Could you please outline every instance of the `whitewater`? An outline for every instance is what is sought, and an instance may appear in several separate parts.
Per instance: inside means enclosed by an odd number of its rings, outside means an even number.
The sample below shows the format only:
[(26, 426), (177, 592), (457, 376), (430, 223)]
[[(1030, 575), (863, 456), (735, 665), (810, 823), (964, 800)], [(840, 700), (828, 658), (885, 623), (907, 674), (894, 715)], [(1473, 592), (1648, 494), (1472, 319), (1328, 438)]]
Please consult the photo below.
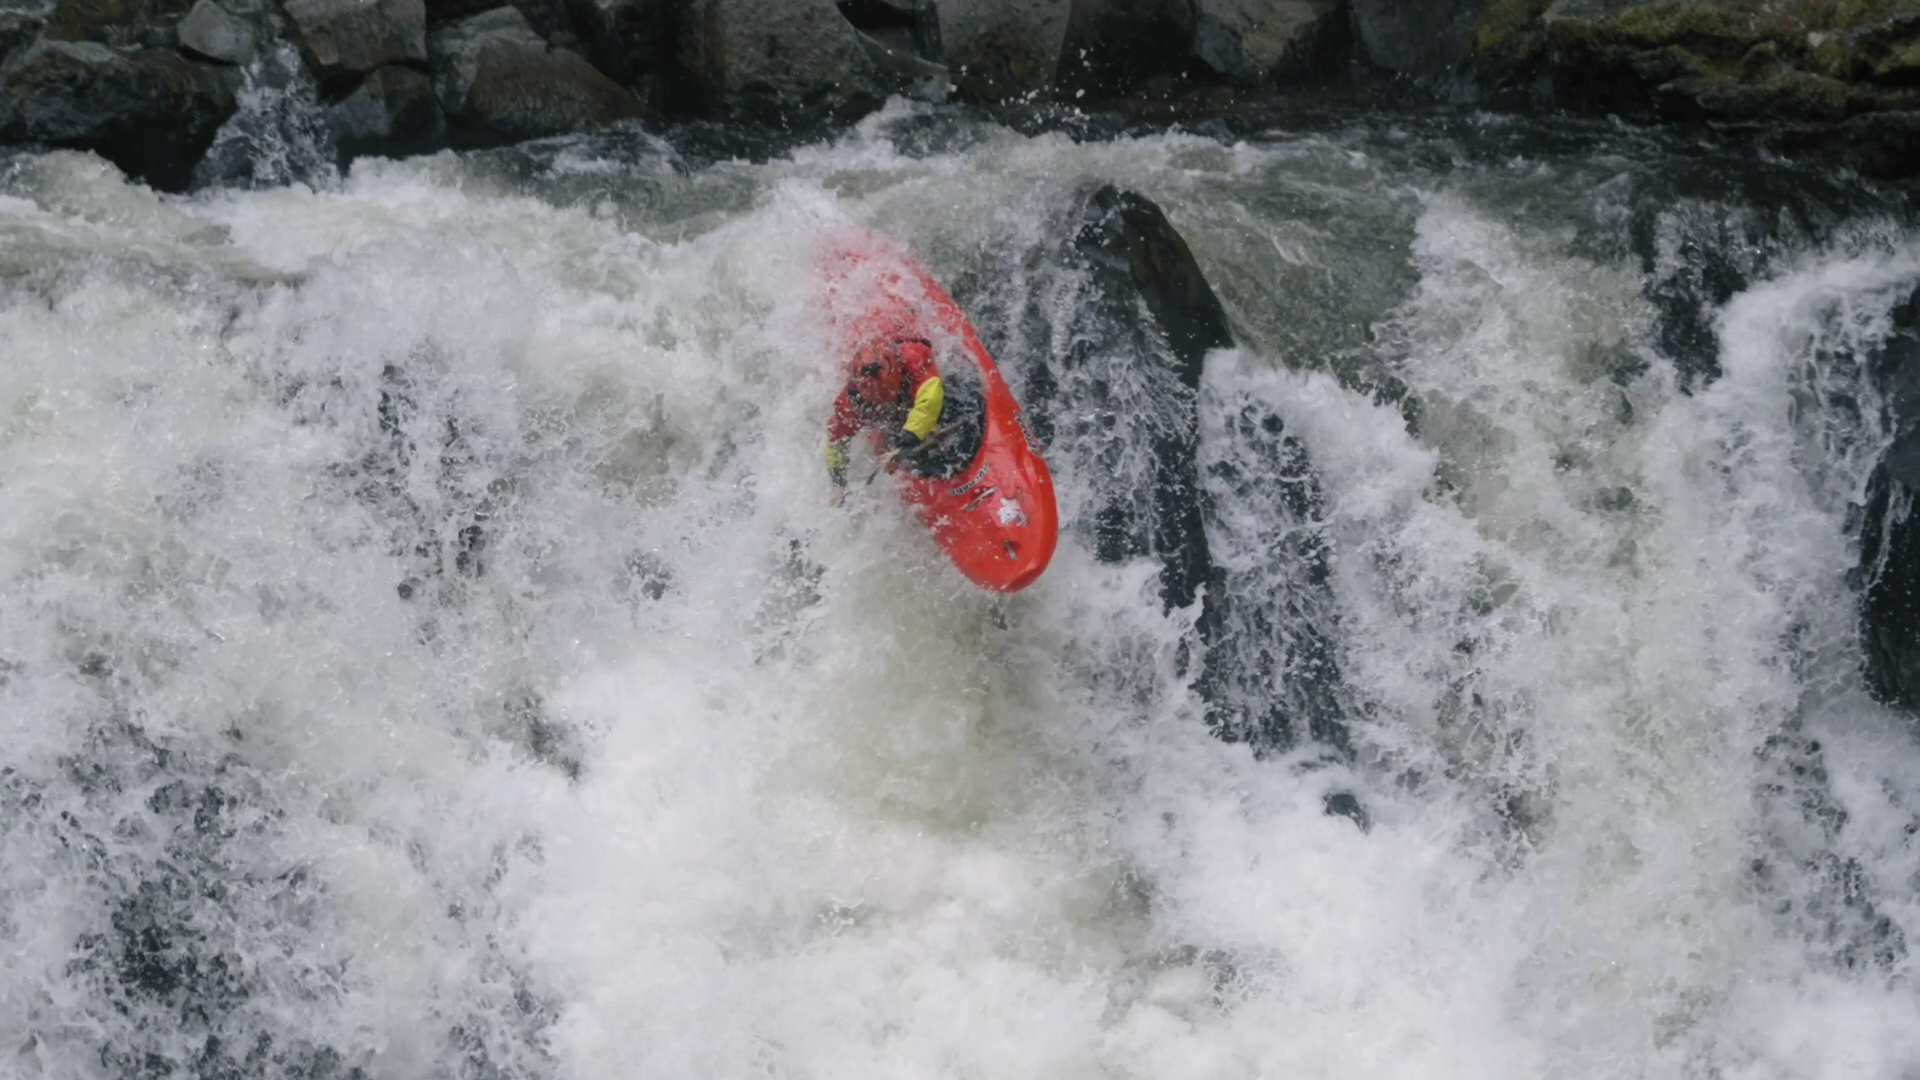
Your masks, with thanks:
[[(1809, 187), (1845, 189), (1836, 228), (1774, 232), (1751, 285), (1696, 312), (1718, 346), (1719, 377), (1699, 380), (1661, 348), (1647, 282), (1675, 269), (1708, 219), (1737, 258), (1754, 205), (1648, 195), (1682, 150), (1621, 135), (1445, 131), (1389, 122), (1225, 139), (1178, 133), (1082, 142), (898, 104), (843, 136), (760, 161), (700, 159), (643, 135), (387, 162), (262, 190), (157, 197), (86, 154), (18, 154), (0, 163), (0, 1077), (574, 1078), (1920, 1077), (1920, 748), (1911, 721), (1870, 701), (1857, 668), (1858, 505), (1886, 434), (1860, 366), (1920, 277), (1920, 231), (1895, 201), (1809, 172)], [(1231, 456), (1227, 419), (1246, 409), (1278, 417), (1316, 471), (1351, 751), (1216, 739), (1190, 663), (1197, 611), (1162, 607), (1153, 560), (1099, 561), (1090, 522), (1103, 480), (1090, 457), (1056, 456), (1063, 540), (1040, 582), (1008, 598), (968, 586), (881, 482), (830, 509), (820, 435), (836, 383), (809, 262), (825, 231), (856, 223), (901, 239), (972, 313), (1018, 395), (1045, 356), (1012, 317), (1087, 176), (1155, 199), (1195, 251), (1242, 339), (1209, 357), (1200, 396), (1203, 465)], [(1275, 524), (1222, 491), (1209, 537), (1226, 567), (1251, 567)], [(1657, 233), (1650, 267), (1623, 240), (1646, 219)]]

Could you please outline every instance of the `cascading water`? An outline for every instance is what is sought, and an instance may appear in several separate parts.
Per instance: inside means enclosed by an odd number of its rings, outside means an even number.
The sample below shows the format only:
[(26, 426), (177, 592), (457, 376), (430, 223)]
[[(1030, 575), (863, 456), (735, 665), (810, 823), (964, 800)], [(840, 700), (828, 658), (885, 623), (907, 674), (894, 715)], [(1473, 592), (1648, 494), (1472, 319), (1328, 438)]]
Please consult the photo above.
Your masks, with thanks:
[[(1830, 216), (1735, 254), (1724, 297), (1683, 272), (1703, 236), (1740, 234), (1756, 211), (1732, 194), (1670, 200), (1660, 182), (1696, 159), (1689, 147), (1586, 128), (1353, 126), (1225, 143), (1175, 134), (1084, 144), (895, 107), (844, 138), (768, 162), (690, 165), (664, 143), (632, 135), (354, 167), (338, 184), (155, 198), (84, 155), (19, 155), (0, 169), (0, 634), (0, 1075), (60, 1077), (1223, 1076), (1899, 1077), (1920, 1074), (1911, 945), (1920, 938), (1920, 753), (1908, 724), (1866, 698), (1853, 630), (1856, 509), (1885, 434), (1859, 364), (1920, 274), (1914, 222), (1869, 189), (1809, 173)], [(1253, 746), (1211, 734), (1194, 607), (1166, 609), (1150, 557), (1100, 562), (1096, 515), (1115, 477), (1150, 475), (1143, 439), (1072, 444), (1103, 421), (1066, 395), (1053, 405), (1064, 542), (1038, 585), (1009, 598), (968, 587), (879, 483), (831, 511), (818, 452), (833, 375), (808, 283), (812, 241), (849, 220), (901, 237), (971, 310), (1018, 391), (1057, 342), (1028, 301), (1085, 295), (1044, 253), (1086, 175), (1156, 199), (1195, 249), (1243, 338), (1210, 358), (1197, 396), (1212, 553), (1238, 609), (1236, 702), (1297, 701), (1301, 672), (1337, 667), (1340, 728)], [(1357, 793), (1367, 829), (1324, 811), (1334, 791)]]

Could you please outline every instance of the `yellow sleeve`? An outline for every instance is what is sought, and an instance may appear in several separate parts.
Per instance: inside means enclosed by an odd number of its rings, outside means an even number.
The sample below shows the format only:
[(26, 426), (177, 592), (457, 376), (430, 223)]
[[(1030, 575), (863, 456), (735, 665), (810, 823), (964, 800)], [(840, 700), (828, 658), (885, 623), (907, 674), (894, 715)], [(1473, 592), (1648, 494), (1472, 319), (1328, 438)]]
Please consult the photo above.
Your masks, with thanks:
[(936, 376), (928, 379), (917, 390), (913, 406), (902, 427), (923, 441), (932, 434), (938, 423), (944, 405), (944, 392), (941, 379)]

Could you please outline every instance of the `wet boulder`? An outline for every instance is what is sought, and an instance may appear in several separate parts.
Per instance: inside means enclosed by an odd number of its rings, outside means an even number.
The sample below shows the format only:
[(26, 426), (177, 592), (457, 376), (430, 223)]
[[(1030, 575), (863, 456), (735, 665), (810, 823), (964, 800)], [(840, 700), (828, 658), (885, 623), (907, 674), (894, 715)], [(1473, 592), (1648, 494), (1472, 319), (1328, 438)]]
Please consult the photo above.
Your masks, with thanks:
[(445, 143), (445, 122), (431, 78), (423, 72), (401, 65), (389, 65), (372, 72), (351, 94), (326, 109), (326, 119), (333, 136), (341, 165), (361, 156), (399, 156), (430, 151)]
[(1870, 373), (1882, 395), (1893, 437), (1871, 480), (1862, 534), (1860, 575), (1866, 583), (1861, 608), (1861, 627), (1868, 684), (1877, 698), (1891, 705), (1920, 713), (1920, 514), (1913, 513), (1920, 488), (1920, 292), (1917, 288), (1894, 313), (1894, 331), (1870, 362)]
[[(532, 31), (550, 44), (578, 50), (581, 45), (576, 29), (572, 12), (565, 0), (504, 0), (520, 12)], [(425, 0), (426, 17), (429, 34), (449, 24), (463, 21), (473, 16), (502, 6), (503, 0)]]
[(1057, 363), (1060, 409), (1043, 405), (1047, 426), (1081, 445), (1102, 463), (1093, 470), (1116, 481), (1095, 513), (1094, 540), (1100, 558), (1114, 562), (1150, 554), (1162, 563), (1161, 596), (1170, 609), (1193, 604), (1213, 570), (1203, 520), (1205, 492), (1197, 476), (1198, 392), (1206, 350), (1233, 344), (1224, 314), (1185, 243), (1155, 203), (1107, 184), (1086, 195), (1066, 261), (1087, 277), (1087, 293), (1074, 305), (1082, 328), (1073, 334)]
[(42, 37), (52, 41), (94, 42), (120, 48), (172, 48), (175, 42), (169, 27), (184, 10), (179, 0), (56, 0), (47, 16)]
[(253, 59), (258, 48), (254, 27), (211, 0), (199, 0), (175, 28), (182, 49), (210, 60), (243, 66)]
[(644, 110), (637, 98), (572, 52), (554, 48), (537, 35), (517, 8), (500, 7), (436, 32), (432, 40), (436, 95), (448, 119), (451, 136), (458, 146), (494, 145), (598, 127), (643, 116)]
[[(1284, 750), (1309, 741), (1345, 753), (1350, 751), (1345, 690), (1338, 655), (1338, 625), (1332, 596), (1324, 494), (1305, 447), (1288, 433), (1281, 418), (1255, 396), (1216, 389), (1203, 401), (1203, 437), (1198, 457), (1208, 498), (1206, 528), (1210, 550), (1226, 555), (1211, 565), (1200, 629), (1208, 651), (1198, 687), (1209, 704), (1209, 721), (1218, 736), (1266, 750)], [(1364, 815), (1354, 819), (1365, 829)]]
[(40, 11), (0, 10), (0, 64), (38, 38), (45, 26), (45, 13)]
[(1072, 0), (939, 0), (939, 21), (944, 57), (957, 93), (973, 101), (998, 102), (1051, 90), (1061, 66)]
[(1194, 5), (1187, 0), (1081, 0), (1072, 5), (1057, 78), (1060, 89), (1068, 91), (1084, 90), (1103, 94), (1126, 93), (1151, 80), (1182, 69), (1190, 61), (1195, 17)]
[(339, 86), (387, 64), (400, 62), (423, 63), (428, 59), (426, 36), (426, 12), (423, 0), (288, 0), (285, 9), (308, 65), (325, 86)]
[(841, 13), (860, 32), (889, 49), (937, 62), (943, 53), (936, 0), (836, 0)]
[(934, 99), (944, 97), (948, 85), (946, 68), (891, 48), (860, 32), (830, 0), (695, 0), (678, 24), (678, 70), (705, 111), (727, 118), (782, 119), (797, 115), (846, 120), (874, 109), (893, 93)]
[(1483, 0), (1351, 0), (1352, 23), (1359, 57), (1371, 67), (1427, 83), (1445, 83), (1460, 74), (1473, 49), (1476, 27), (1489, 7), (1511, 7), (1516, 5), (1492, 5)]
[(1187, 661), (1216, 735), (1272, 753), (1310, 741), (1344, 755), (1348, 746), (1318, 480), (1307, 454), (1265, 403), (1247, 394), (1222, 391), (1204, 378), (1208, 353), (1235, 344), (1227, 316), (1188, 246), (1158, 205), (1137, 194), (1103, 184), (1079, 195), (1060, 258), (1072, 290), (1034, 289), (1042, 306), (1074, 313), (1047, 345), (1045, 369), (1026, 373), (1025, 392), (1039, 433), (1064, 472), (1092, 478), (1091, 520), (1079, 523), (1105, 562), (1150, 558), (1160, 563), (1160, 597), (1169, 610), (1197, 605), (1198, 651)]
[(1197, 389), (1207, 351), (1234, 345), (1224, 310), (1185, 242), (1156, 204), (1141, 196), (1106, 185), (1095, 190), (1084, 203), (1082, 226), (1075, 243), (1088, 265), (1101, 267), (1138, 296), (1167, 340), (1181, 385)]
[(1196, 0), (1192, 53), (1211, 70), (1235, 82), (1252, 85), (1289, 81), (1338, 67), (1344, 60), (1347, 41), (1347, 9), (1340, 0)]
[(672, 64), (680, 5), (672, 0), (569, 0), (567, 7), (589, 57), (597, 68), (624, 85), (631, 85), (637, 78), (652, 73), (665, 73)]
[(1873, 111), (1916, 107), (1900, 57), (1920, 53), (1920, 15), (1904, 4), (1775, 5), (1752, 11), (1720, 3), (1631, 0), (1567, 0), (1544, 13), (1545, 51), (1557, 102), (1574, 108), (1677, 119), (1754, 118), (1824, 120)]
[(1677, 157), (1656, 175), (1633, 178), (1624, 192), (1628, 212), (1615, 222), (1597, 225), (1581, 243), (1596, 254), (1632, 259), (1643, 275), (1643, 294), (1652, 306), (1651, 344), (1676, 367), (1683, 389), (1690, 391), (1718, 379), (1721, 369), (1718, 323), (1722, 309), (1735, 296), (1773, 273), (1795, 252), (1822, 248), (1843, 234), (1849, 220), (1898, 211), (1898, 197), (1886, 198), (1830, 173), (1813, 172), (1791, 163), (1755, 161), (1750, 147), (1734, 145)]
[(238, 72), (190, 61), (168, 51), (113, 48), (95, 42), (40, 41), (17, 56), (0, 71), (0, 141), (46, 144), (95, 151), (128, 174), (163, 190), (184, 190), (219, 129), (237, 108)]

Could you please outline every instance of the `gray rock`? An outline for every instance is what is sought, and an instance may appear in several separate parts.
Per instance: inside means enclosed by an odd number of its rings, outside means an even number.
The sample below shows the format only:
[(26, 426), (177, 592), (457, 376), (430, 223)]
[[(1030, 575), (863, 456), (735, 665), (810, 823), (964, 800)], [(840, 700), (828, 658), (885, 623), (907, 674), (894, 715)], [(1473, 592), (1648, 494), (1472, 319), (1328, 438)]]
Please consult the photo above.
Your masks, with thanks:
[(504, 2), (519, 10), (535, 33), (550, 43), (575, 40), (573, 18), (565, 0), (425, 0), (427, 23), (430, 28), (437, 29), (498, 7)]
[(1195, 56), (1215, 71), (1238, 82), (1255, 85), (1296, 78), (1328, 66), (1330, 44), (1338, 40), (1346, 15), (1340, 0), (1197, 0), (1193, 40)]
[(168, 52), (114, 49), (97, 43), (42, 41), (19, 54), (0, 71), (0, 142), (38, 142), (98, 152), (129, 175), (164, 190), (182, 190), (190, 181), (195, 163), (204, 155), (219, 128), (235, 112), (238, 75), (234, 70), (195, 63)]
[(116, 47), (129, 48), (166, 44), (165, 35), (156, 34), (149, 3), (145, 0), (58, 0), (48, 15), (43, 33), (45, 39), (57, 41), (95, 42)]
[(257, 46), (253, 27), (231, 14), (212, 0), (198, 0), (194, 7), (178, 24), (177, 33), (181, 47), (212, 60), (244, 65), (254, 58)]
[(674, 55), (675, 0), (569, 0), (568, 9), (595, 66), (617, 81), (627, 85), (643, 74), (665, 72)]
[(941, 56), (938, 11), (935, 0), (838, 0), (837, 7), (845, 18), (862, 33), (891, 50), (935, 61)]
[(285, 12), (294, 23), (307, 63), (325, 85), (396, 62), (428, 60), (424, 0), (288, 0)]
[(845, 119), (878, 105), (889, 94), (901, 93), (932, 97), (945, 96), (945, 68), (889, 47), (859, 32), (829, 0), (695, 0), (681, 22), (677, 53), (679, 69), (708, 108), (723, 114), (766, 117), (810, 114)]
[(1353, 25), (1362, 58), (1373, 67), (1427, 82), (1444, 82), (1458, 75), (1473, 49), (1475, 27), (1487, 6), (1486, 0), (1351, 0)]
[(770, 94), (802, 98), (856, 94), (865, 84), (868, 59), (857, 32), (828, 0), (695, 0), (683, 22), (679, 54), (682, 69), (709, 98), (731, 99), (746, 94)]
[(0, 11), (0, 64), (17, 51), (26, 47), (38, 38), (44, 28), (46, 20), (44, 12), (10, 11)]
[(492, 145), (586, 129), (642, 116), (645, 111), (638, 99), (573, 53), (551, 47), (533, 31), (520, 10), (504, 6), (470, 18), (441, 31), (432, 37), (436, 95), (448, 118), (455, 144), (467, 146)]
[(939, 0), (939, 21), (945, 61), (958, 91), (967, 98), (985, 101), (1001, 101), (1052, 89), (1060, 69), (1072, 0)]
[(1128, 91), (1153, 78), (1178, 71), (1189, 57), (1195, 16), (1193, 0), (1077, 0), (1072, 6), (1057, 77), (1059, 88), (1066, 91), (1085, 90), (1109, 93)]
[(409, 67), (390, 65), (373, 71), (352, 93), (326, 110), (326, 118), (342, 164), (363, 156), (401, 156), (432, 151), (445, 143), (445, 120), (430, 76)]
[(1862, 533), (1860, 573), (1866, 584), (1860, 610), (1862, 643), (1868, 684), (1876, 697), (1887, 704), (1920, 714), (1920, 514), (1914, 511), (1920, 486), (1920, 290), (1916, 290), (1893, 314), (1894, 332), (1868, 366), (1885, 400), (1886, 420), (1894, 438), (1871, 480)]
[(861, 42), (871, 68), (873, 85), (881, 94), (897, 94), (925, 101), (944, 101), (952, 91), (949, 70), (945, 65), (923, 59), (906, 50), (890, 47), (862, 33)]

